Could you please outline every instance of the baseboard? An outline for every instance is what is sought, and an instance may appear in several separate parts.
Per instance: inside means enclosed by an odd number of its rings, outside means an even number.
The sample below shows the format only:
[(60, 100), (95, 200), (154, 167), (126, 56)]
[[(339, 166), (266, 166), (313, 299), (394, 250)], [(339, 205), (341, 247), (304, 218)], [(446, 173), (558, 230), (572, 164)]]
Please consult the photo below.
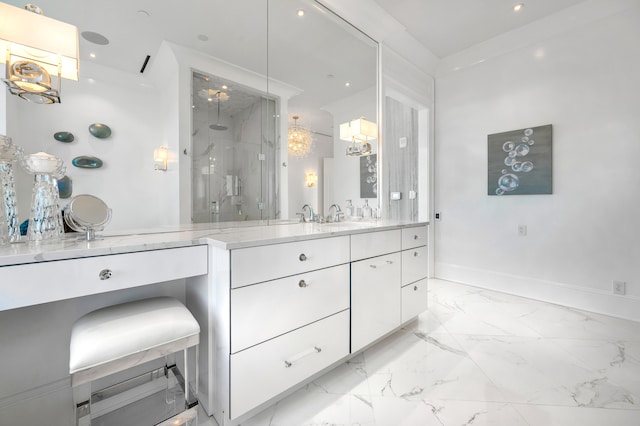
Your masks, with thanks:
[(602, 291), (550, 281), (541, 280), (529, 277), (506, 274), (494, 271), (470, 268), (458, 265), (435, 262), (434, 278), (446, 280), (530, 298), (565, 306), (640, 322), (640, 298), (633, 296), (621, 296)]

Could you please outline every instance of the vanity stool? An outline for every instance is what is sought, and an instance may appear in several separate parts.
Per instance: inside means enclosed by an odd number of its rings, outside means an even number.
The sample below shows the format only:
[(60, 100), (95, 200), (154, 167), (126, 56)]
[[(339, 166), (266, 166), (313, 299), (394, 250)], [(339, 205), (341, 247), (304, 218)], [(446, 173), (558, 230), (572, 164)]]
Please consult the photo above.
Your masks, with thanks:
[[(157, 297), (110, 306), (88, 313), (75, 322), (71, 331), (69, 369), (73, 391), (77, 425), (91, 425), (92, 405), (99, 406), (101, 402), (110, 397), (110, 409), (101, 408), (106, 413), (94, 412), (93, 417), (103, 419), (113, 415), (126, 416), (134, 424), (167, 424), (182, 425), (197, 417), (198, 351), (200, 327), (190, 311), (178, 300), (168, 297)], [(98, 391), (92, 391), (91, 382), (163, 357), (166, 361), (164, 366), (108, 386)], [(195, 348), (195, 392), (190, 392), (188, 348)], [(169, 389), (171, 383), (184, 395), (184, 402), (176, 397), (171, 400)], [(184, 365), (182, 376), (173, 359), (183, 350)], [(159, 408), (151, 402), (153, 394), (165, 404)], [(114, 421), (118, 425), (127, 424), (120, 418)], [(108, 424), (107, 420), (95, 421), (100, 424)], [(134, 398), (139, 401), (131, 402)]]

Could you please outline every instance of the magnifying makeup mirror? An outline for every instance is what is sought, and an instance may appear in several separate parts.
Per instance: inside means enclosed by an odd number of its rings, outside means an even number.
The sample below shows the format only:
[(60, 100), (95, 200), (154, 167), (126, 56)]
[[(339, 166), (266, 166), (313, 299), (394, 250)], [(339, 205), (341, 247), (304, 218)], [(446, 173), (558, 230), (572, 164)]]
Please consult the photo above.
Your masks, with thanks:
[(64, 209), (64, 219), (66, 223), (72, 230), (85, 233), (85, 240), (91, 241), (96, 239), (95, 232), (103, 230), (105, 225), (110, 221), (112, 210), (99, 198), (92, 195), (85, 194), (81, 194), (73, 197)]

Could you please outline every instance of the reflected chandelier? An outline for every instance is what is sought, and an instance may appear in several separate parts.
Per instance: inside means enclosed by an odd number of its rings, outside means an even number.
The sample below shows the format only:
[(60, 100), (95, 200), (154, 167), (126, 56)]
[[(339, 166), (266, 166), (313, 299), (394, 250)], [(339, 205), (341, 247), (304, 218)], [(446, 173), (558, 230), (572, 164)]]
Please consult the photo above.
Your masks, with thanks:
[(294, 115), (293, 117), (294, 123), (289, 125), (288, 130), (288, 150), (289, 154), (299, 158), (305, 157), (310, 153), (312, 145), (312, 139), (311, 132), (306, 128), (296, 123), (300, 116)]

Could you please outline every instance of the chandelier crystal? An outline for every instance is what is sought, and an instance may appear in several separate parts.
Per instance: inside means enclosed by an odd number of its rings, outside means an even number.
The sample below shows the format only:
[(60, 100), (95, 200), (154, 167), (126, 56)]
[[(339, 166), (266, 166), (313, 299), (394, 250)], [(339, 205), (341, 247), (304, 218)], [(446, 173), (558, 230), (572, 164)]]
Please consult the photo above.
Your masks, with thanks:
[(289, 125), (288, 132), (288, 150), (289, 154), (299, 158), (305, 157), (310, 153), (312, 145), (312, 139), (311, 132), (306, 128), (296, 123), (300, 116), (294, 115), (293, 117), (294, 123)]

